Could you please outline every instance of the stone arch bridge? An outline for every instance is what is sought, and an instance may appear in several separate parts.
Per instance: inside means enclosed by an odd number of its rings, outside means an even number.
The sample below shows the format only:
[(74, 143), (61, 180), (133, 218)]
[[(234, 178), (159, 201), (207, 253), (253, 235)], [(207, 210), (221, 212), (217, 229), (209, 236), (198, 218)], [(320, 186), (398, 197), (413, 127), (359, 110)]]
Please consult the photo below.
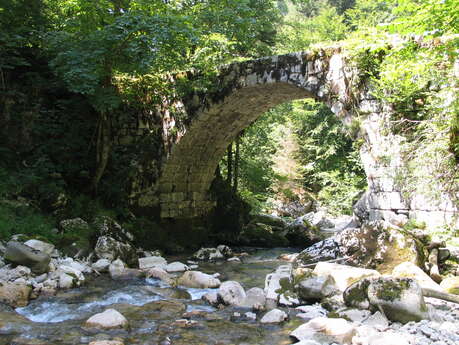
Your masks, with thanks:
[[(313, 98), (324, 103), (347, 125), (358, 117), (361, 136), (365, 143), (361, 150), (361, 157), (367, 176), (369, 189), (366, 202), (373, 218), (385, 218), (402, 215), (407, 215), (416, 210), (416, 206), (403, 199), (394, 182), (400, 162), (398, 142), (400, 138), (384, 133), (384, 119), (391, 115), (391, 106), (380, 104), (371, 94), (369, 83), (338, 47), (312, 52), (302, 52), (270, 57), (228, 65), (221, 68), (214, 84), (214, 91), (193, 94), (173, 104), (174, 109), (180, 111), (181, 122), (173, 111), (161, 110), (161, 130), (164, 148), (160, 162), (156, 168), (154, 177), (137, 184), (133, 189), (133, 199), (140, 208), (155, 209), (162, 218), (186, 219), (203, 216), (209, 213), (215, 205), (208, 192), (215, 175), (216, 168), (229, 144), (235, 140), (236, 136), (269, 109), (281, 103), (304, 98)], [(143, 175), (149, 168), (142, 167)]]

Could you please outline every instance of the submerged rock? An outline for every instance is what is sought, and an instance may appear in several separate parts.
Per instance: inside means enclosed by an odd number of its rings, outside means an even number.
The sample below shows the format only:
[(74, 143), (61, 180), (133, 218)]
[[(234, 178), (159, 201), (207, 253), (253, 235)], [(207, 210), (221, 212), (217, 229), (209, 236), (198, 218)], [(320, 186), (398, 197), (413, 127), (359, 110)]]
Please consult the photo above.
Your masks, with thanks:
[(159, 279), (164, 282), (171, 285), (174, 280), (172, 276), (173, 275), (171, 275), (163, 269), (159, 267), (156, 267), (149, 270), (148, 271), (146, 275), (147, 278), (154, 278)]
[(128, 328), (128, 322), (126, 318), (120, 313), (114, 309), (108, 309), (103, 312), (92, 316), (85, 322), (85, 327), (90, 328), (115, 329), (118, 328)]
[(96, 340), (98, 341), (93, 341), (88, 344), (90, 345), (123, 345), (125, 344), (121, 341), (115, 340)]
[(6, 260), (19, 265), (23, 265), (31, 268), (32, 271), (37, 274), (41, 274), (49, 271), (49, 265), (51, 258), (48, 254), (34, 249), (19, 242), (11, 241), (7, 243), (4, 257)]

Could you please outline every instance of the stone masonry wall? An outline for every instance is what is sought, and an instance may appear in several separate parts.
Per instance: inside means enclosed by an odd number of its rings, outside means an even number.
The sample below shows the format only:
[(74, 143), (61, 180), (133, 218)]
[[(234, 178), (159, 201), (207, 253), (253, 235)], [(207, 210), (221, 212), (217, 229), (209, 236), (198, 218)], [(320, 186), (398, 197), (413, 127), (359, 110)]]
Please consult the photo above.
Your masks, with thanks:
[[(162, 218), (188, 218), (206, 216), (215, 204), (208, 193), (217, 166), (227, 147), (239, 133), (269, 109), (283, 102), (310, 97), (323, 102), (347, 125), (357, 118), (361, 123), (363, 144), (360, 155), (368, 178), (368, 191), (360, 203), (360, 208), (365, 211), (370, 219), (383, 219), (395, 222), (410, 217), (425, 221), (430, 226), (456, 223), (458, 214), (456, 206), (445, 196), (442, 202), (433, 201), (422, 195), (403, 196), (397, 183), (403, 180), (403, 163), (400, 152), (400, 144), (403, 138), (392, 134), (384, 128), (392, 110), (390, 106), (381, 104), (371, 96), (371, 88), (361, 77), (358, 70), (350, 64), (338, 48), (307, 53), (297, 53), (271, 57), (229, 65), (222, 68), (215, 86), (215, 90), (206, 94), (194, 94), (174, 104), (175, 113), (183, 117), (179, 125), (172, 112), (163, 109), (162, 135), (164, 143), (164, 156), (159, 163), (158, 178), (137, 185), (133, 189), (132, 202), (143, 208), (157, 209)], [(149, 170), (143, 166), (139, 166), (139, 171)], [(175, 128), (175, 135), (171, 135)]]

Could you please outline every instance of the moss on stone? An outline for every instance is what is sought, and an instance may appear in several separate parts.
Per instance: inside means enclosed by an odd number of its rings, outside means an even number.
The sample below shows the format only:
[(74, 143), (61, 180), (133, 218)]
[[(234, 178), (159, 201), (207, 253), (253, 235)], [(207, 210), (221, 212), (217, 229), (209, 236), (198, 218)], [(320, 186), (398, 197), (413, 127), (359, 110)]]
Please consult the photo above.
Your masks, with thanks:
[(382, 288), (377, 290), (377, 294), (376, 295), (379, 299), (387, 301), (393, 301), (401, 299), (402, 292), (410, 288), (410, 281), (406, 279), (400, 279), (395, 281), (387, 280), (389, 281), (380, 281)]

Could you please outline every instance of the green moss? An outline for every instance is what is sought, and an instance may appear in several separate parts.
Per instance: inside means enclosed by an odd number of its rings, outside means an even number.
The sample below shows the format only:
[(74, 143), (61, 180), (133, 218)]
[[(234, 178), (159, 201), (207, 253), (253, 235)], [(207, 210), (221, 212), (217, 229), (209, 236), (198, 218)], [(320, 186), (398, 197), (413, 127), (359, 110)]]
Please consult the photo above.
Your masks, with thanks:
[(367, 293), (368, 287), (371, 281), (367, 279), (363, 279), (358, 283), (352, 286), (345, 291), (345, 300), (347, 305), (352, 306), (353, 306), (362, 302), (365, 302), (368, 298)]
[(383, 289), (378, 289), (377, 293), (377, 297), (382, 300), (389, 301), (394, 301), (400, 299), (402, 293), (410, 287), (410, 281), (405, 279), (401, 279), (396, 281), (386, 281), (382, 282), (383, 286)]

